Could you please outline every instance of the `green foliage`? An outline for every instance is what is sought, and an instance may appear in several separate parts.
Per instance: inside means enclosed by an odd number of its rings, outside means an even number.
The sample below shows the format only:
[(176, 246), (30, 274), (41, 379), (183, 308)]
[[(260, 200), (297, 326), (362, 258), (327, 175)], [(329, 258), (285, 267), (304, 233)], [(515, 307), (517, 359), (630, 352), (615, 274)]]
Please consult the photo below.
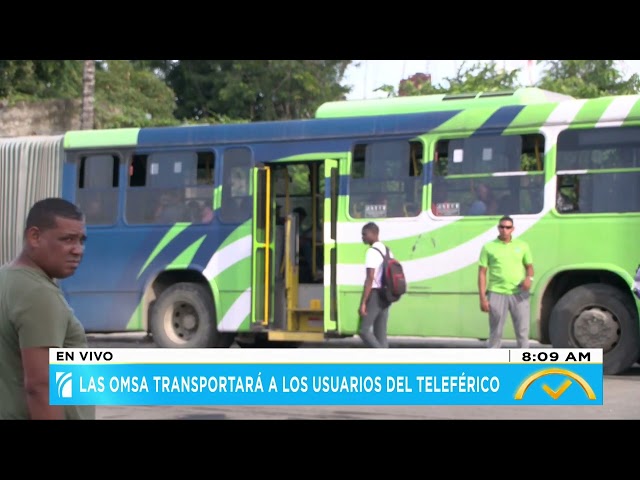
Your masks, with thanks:
[(82, 84), (82, 62), (74, 60), (0, 60), (0, 98), (8, 100), (9, 104), (19, 101), (26, 101), (55, 98), (62, 99), (79, 98)]
[(327, 101), (343, 99), (350, 89), (339, 84), (350, 61), (346, 60), (249, 60), (243, 61), (221, 60), (179, 60), (167, 74), (167, 81), (176, 93), (178, 109), (176, 113), (179, 118), (197, 120), (218, 115), (224, 115), (231, 118), (242, 118), (252, 121), (262, 121), (299, 118), (312, 118), (318, 106)]
[[(537, 62), (545, 65), (544, 73), (536, 86), (543, 89), (572, 96), (578, 98), (594, 98), (600, 96), (634, 94), (640, 92), (640, 78), (636, 73), (626, 80), (618, 69), (614, 60), (550, 60)], [(495, 62), (484, 64), (475, 64), (468, 67), (463, 63), (459, 68), (455, 76), (444, 80), (444, 84), (433, 85), (429, 76), (423, 73), (417, 73), (401, 81), (397, 89), (390, 85), (382, 85), (377, 90), (385, 92), (390, 96), (406, 96), (440, 94), (450, 94), (513, 90), (522, 86), (518, 81), (519, 69), (507, 71), (498, 68)]]
[(393, 86), (387, 85), (380, 86), (377, 90), (387, 92), (388, 96), (408, 96), (442, 94), (453, 94), (512, 90), (517, 88), (517, 77), (519, 73), (519, 69), (504, 71), (498, 68), (495, 62), (491, 62), (484, 64), (477, 63), (467, 67), (464, 61), (458, 69), (455, 76), (443, 79), (447, 85), (432, 85), (430, 76), (423, 73), (417, 73), (410, 77), (401, 81), (397, 90)]
[(546, 67), (538, 87), (578, 98), (595, 98), (600, 96), (634, 94), (640, 92), (640, 79), (637, 74), (632, 75), (629, 79), (625, 80), (617, 68), (614, 60), (552, 60), (546, 62)]
[[(157, 126), (184, 124), (221, 124), (290, 119), (312, 118), (318, 106), (324, 102), (344, 99), (350, 88), (341, 85), (347, 67), (351, 64), (352, 60), (131, 60), (107, 61), (96, 61), (95, 117), (96, 128)], [(6, 106), (20, 100), (37, 101), (51, 99), (82, 99), (82, 60), (0, 60), (0, 98)], [(640, 92), (640, 79), (637, 74), (625, 79), (614, 60), (550, 60), (541, 62), (546, 66), (537, 87), (581, 98), (590, 98), (606, 95), (634, 94)], [(518, 89), (519, 69), (504, 71), (494, 62), (483, 64), (461, 65), (455, 75), (434, 86), (428, 74), (417, 73), (401, 81), (398, 86), (383, 85), (378, 90), (393, 96), (449, 94)]]
[(178, 120), (172, 115), (175, 108), (174, 94), (171, 89), (148, 70), (138, 69), (128, 61), (118, 60), (105, 62), (96, 71), (96, 128), (115, 128), (178, 125)]

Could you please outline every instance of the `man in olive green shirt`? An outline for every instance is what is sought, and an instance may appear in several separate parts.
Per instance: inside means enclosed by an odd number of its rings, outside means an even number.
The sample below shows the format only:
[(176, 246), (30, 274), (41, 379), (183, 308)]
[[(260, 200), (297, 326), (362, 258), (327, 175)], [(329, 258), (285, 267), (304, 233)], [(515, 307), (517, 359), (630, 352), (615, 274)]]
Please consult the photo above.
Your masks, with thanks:
[[(518, 348), (529, 348), (530, 313), (529, 294), (534, 275), (532, 255), (527, 243), (519, 239), (512, 238), (514, 227), (513, 220), (507, 216), (503, 216), (498, 223), (498, 238), (484, 245), (481, 251), (479, 262), (478, 284), (481, 310), (489, 313), (490, 336), (486, 345), (490, 348), (500, 348), (505, 322), (509, 312), (511, 315), (517, 340)], [(487, 269), (489, 273), (487, 284)]]
[(0, 268), (0, 419), (95, 419), (95, 406), (49, 406), (49, 348), (86, 348), (87, 342), (84, 329), (67, 304), (60, 289), (54, 280), (72, 276), (82, 259), (86, 237), (83, 214), (75, 205), (60, 198), (49, 198), (35, 203), (29, 212), (25, 228), (23, 250), (14, 261)]

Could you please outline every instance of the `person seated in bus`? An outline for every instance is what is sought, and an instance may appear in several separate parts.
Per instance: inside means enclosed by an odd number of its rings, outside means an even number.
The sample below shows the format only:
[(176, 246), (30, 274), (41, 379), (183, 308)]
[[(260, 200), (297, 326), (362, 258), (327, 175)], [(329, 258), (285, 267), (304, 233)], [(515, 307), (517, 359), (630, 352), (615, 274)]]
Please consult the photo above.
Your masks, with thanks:
[(469, 210), (468, 215), (495, 215), (498, 209), (498, 205), (494, 195), (490, 187), (483, 183), (476, 183), (474, 189), (476, 198), (471, 205)]
[(209, 223), (213, 220), (214, 216), (214, 211), (212, 207), (208, 205), (205, 205), (204, 207), (203, 205), (201, 217), (202, 223)]
[(284, 226), (285, 224), (285, 220), (286, 220), (282, 214), (282, 206), (280, 205), (276, 205), (275, 210), (275, 224), (278, 226)]
[(298, 236), (300, 260), (299, 263), (299, 279), (300, 283), (311, 283), (313, 279), (312, 270), (312, 246), (311, 237), (307, 236), (307, 231), (303, 230), (302, 226), (307, 216), (306, 210), (302, 207), (295, 207), (292, 212), (296, 214), (298, 219)]
[(208, 205), (204, 205), (200, 202), (196, 200), (190, 200), (187, 204), (187, 214), (191, 223), (202, 224), (206, 223), (210, 223), (213, 219), (214, 213), (212, 208)]
[(115, 216), (110, 214), (111, 213), (105, 210), (108, 208), (101, 198), (97, 196), (90, 199), (82, 204), (81, 208), (85, 214), (86, 223), (89, 225), (104, 225), (113, 223), (115, 220)]
[(156, 211), (155, 220), (156, 223), (172, 223), (189, 221), (189, 217), (187, 207), (181, 200), (178, 192), (172, 190), (161, 195), (158, 208)]

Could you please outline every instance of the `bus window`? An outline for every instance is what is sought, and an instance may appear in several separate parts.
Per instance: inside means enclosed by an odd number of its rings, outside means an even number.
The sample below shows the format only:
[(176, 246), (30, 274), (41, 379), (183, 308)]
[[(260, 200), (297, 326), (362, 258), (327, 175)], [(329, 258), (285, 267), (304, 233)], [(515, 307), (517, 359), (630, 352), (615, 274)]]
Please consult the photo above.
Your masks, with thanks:
[(111, 225), (115, 223), (118, 213), (118, 175), (119, 157), (112, 155), (93, 155), (80, 158), (78, 177), (77, 203), (85, 215), (87, 225)]
[(129, 186), (127, 190), (126, 213), (127, 222), (131, 224), (170, 224), (178, 222), (201, 224), (212, 222), (213, 215), (214, 169), (215, 165), (213, 152), (205, 151), (201, 152), (174, 152), (154, 153), (150, 155), (134, 155), (129, 168)]
[(349, 185), (349, 213), (352, 218), (376, 218), (415, 217), (421, 213), (421, 207), (423, 147), (421, 142), (394, 141), (355, 145), (352, 156), (352, 164)]
[(556, 209), (560, 214), (583, 213), (623, 213), (640, 211), (640, 131), (640, 127), (606, 127), (602, 128), (565, 130), (559, 134), (557, 145), (557, 182)]
[(439, 216), (468, 216), (534, 214), (542, 211), (544, 195), (544, 137), (539, 134), (524, 135), (494, 136), (482, 135), (461, 139), (441, 140), (437, 143), (433, 165), (432, 204), (432, 214)]
[(250, 188), (251, 181), (250, 177), (252, 164), (252, 152), (246, 148), (232, 148), (225, 150), (223, 158), (222, 202), (220, 212), (221, 221), (228, 223), (242, 223), (251, 218), (253, 205)]

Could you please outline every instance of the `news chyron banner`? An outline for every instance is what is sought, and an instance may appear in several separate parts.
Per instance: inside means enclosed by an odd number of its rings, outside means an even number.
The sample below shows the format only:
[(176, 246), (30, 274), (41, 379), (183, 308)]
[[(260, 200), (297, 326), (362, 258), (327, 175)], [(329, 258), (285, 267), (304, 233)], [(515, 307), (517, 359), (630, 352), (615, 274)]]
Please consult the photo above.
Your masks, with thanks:
[(55, 405), (133, 406), (138, 405), (250, 405), (254, 406), (327, 405), (554, 405), (603, 405), (603, 353), (600, 349), (291, 349), (50, 349), (50, 404)]

